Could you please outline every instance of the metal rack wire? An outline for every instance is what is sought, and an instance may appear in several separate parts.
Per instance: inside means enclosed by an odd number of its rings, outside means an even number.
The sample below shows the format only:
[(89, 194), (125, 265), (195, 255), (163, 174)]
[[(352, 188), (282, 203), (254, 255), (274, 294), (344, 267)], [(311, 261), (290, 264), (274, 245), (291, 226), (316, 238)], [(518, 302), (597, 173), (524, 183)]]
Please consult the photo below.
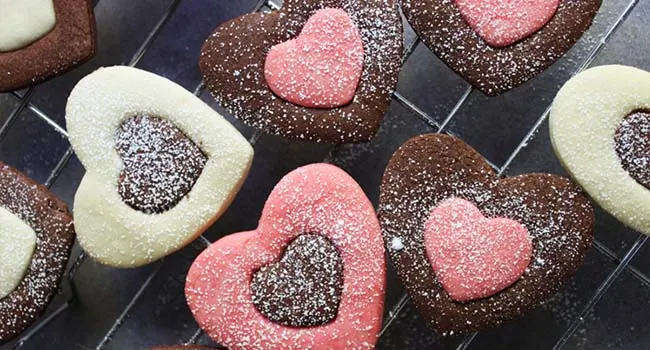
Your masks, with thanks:
[[(621, 259), (601, 242), (595, 241), (594, 246), (596, 250), (611, 260), (617, 262), (617, 266), (602, 282), (577, 316), (556, 343), (554, 349), (561, 349), (584, 321), (584, 317), (605, 294), (621, 274), (626, 271), (646, 285), (650, 286), (650, 279), (629, 264), (648, 240), (648, 236), (640, 235)], [(86, 253), (81, 253), (71, 266), (67, 274), (67, 283), (70, 289), (70, 296), (63, 304), (42, 319), (19, 339), (12, 349), (19, 349), (35, 335), (68, 309), (77, 299), (77, 290), (74, 279), (78, 270), (87, 259)], [(393, 99), (420, 119), (431, 128), (431, 132), (446, 133), (449, 124), (474, 90), (469, 84), (466, 89), (449, 112), (441, 123), (398, 92), (393, 93)], [(27, 109), (49, 125), (64, 138), (68, 136), (66, 130), (31, 102), (35, 88), (30, 88), (23, 94), (11, 93), (19, 102), (0, 127), (0, 140), (4, 138), (22, 112)], [(112, 336), (118, 331), (124, 320), (151, 282), (161, 269), (162, 259), (144, 281), (97, 345), (96, 350), (102, 350), (110, 341)], [(125, 65), (135, 66), (140, 61), (165, 25), (175, 12), (182, 0), (173, 0), (163, 15), (131, 58)], [(638, 4), (640, 0), (632, 0), (573, 74), (586, 69)], [(531, 140), (548, 117), (550, 110), (549, 105), (530, 130), (501, 167), (493, 166), (500, 176), (504, 175), (512, 163)], [(46, 187), (51, 187), (74, 154), (70, 145), (59, 159), (45, 182)], [(384, 335), (401, 313), (409, 300), (405, 293), (394, 306), (392, 305), (383, 325), (380, 336)], [(276, 10), (281, 7), (273, 0), (260, 0), (254, 11), (267, 11)], [(421, 43), (417, 38), (407, 45), (402, 61), (403, 64)], [(467, 349), (478, 334), (474, 333), (466, 336), (458, 346), (458, 349)], [(249, 139), (250, 144), (254, 146), (263, 134), (259, 129)], [(196, 343), (202, 333), (198, 328), (188, 340), (187, 344)], [(333, 146), (325, 160), (331, 162), (335, 160), (338, 147)], [(192, 91), (198, 96), (203, 92), (204, 88), (202, 82)], [(206, 246), (211, 243), (202, 235), (199, 240)]]

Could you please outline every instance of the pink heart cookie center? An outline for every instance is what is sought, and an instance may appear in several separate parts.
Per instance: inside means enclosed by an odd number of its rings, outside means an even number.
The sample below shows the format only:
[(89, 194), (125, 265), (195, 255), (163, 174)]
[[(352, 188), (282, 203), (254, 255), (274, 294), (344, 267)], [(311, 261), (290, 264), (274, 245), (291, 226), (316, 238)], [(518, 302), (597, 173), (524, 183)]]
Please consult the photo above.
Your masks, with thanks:
[(450, 198), (440, 203), (432, 212), (425, 225), (424, 237), (427, 256), (437, 278), (452, 299), (462, 302), (491, 296), (513, 284), (522, 276), (530, 262), (532, 254), (532, 245), (527, 229), (518, 222), (504, 218), (487, 219), (473, 203), (457, 198)]
[(559, 6), (559, 0), (455, 0), (462, 15), (468, 23), (489, 45), (496, 47), (503, 47), (508, 46), (526, 38), (540, 29), (553, 17)]
[(270, 88), (276, 95), (289, 102), (309, 108), (333, 108), (345, 105), (352, 101), (359, 83), (363, 68), (364, 52), (363, 43), (358, 29), (344, 10), (327, 8), (318, 11), (308, 20), (298, 37), (272, 47), (267, 56), (264, 69), (265, 79)]

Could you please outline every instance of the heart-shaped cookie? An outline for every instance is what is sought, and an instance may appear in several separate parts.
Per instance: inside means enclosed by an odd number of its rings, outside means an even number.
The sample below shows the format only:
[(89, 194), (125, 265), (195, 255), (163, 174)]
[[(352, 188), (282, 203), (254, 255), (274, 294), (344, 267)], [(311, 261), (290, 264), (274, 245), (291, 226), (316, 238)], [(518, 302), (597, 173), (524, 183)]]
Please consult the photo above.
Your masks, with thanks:
[[(472, 85), (487, 95), (494, 96), (505, 92), (525, 82), (545, 70), (570, 49), (590, 26), (600, 7), (601, 0), (560, 0), (556, 11), (552, 9), (554, 1), (528, 0), (510, 0), (506, 1), (488, 0), (402, 0), (402, 11), (422, 41), (443, 61)], [(532, 9), (548, 4), (549, 8), (541, 11), (541, 15), (533, 16), (538, 20), (531, 20), (531, 11), (519, 9), (500, 10), (503, 6), (507, 7), (513, 4), (520, 4), (527, 8)], [(495, 16), (509, 18), (509, 23), (518, 27), (514, 30), (510, 29), (506, 30), (496, 20), (482, 22)], [(490, 42), (489, 32), (504, 39), (495, 40), (494, 44), (513, 43), (504, 47), (493, 47), (480, 36), (485, 36)], [(555, 12), (548, 21), (543, 21), (551, 12)], [(469, 20), (466, 21), (461, 10)]]
[(459, 198), (450, 198), (441, 202), (433, 210), (425, 225), (423, 236), (428, 259), (438, 280), (453, 300), (461, 302), (489, 297), (509, 286), (520, 278), (529, 264), (532, 253), (532, 245), (527, 229), (516, 221), (504, 218), (486, 218), (476, 206), (470, 202)]
[(560, 0), (455, 0), (456, 4), (464, 18), (480, 37), (493, 47), (503, 47), (511, 45), (529, 36), (544, 26), (553, 16), (557, 10)]
[(159, 346), (148, 349), (151, 350), (224, 350), (228, 350), (226, 348), (220, 347), (212, 347), (196, 345), (179, 345), (175, 346)]
[(4, 1), (0, 13), (0, 73), (0, 92), (20, 89), (51, 78), (87, 61), (95, 54), (96, 40), (95, 22), (93, 10), (89, 0), (24, 0), (22, 1)]
[(601, 66), (584, 71), (567, 82), (559, 92), (553, 104), (549, 121), (551, 138), (555, 152), (565, 168), (599, 205), (626, 225), (645, 234), (650, 234), (650, 114), (650, 73), (636, 68), (621, 66)]
[[(201, 328), (217, 342), (231, 349), (373, 349), (381, 326), (385, 284), (385, 261), (379, 226), (373, 207), (357, 183), (341, 169), (327, 164), (313, 164), (298, 169), (285, 176), (272, 191), (264, 208), (258, 227), (255, 231), (232, 234), (217, 241), (197, 258), (188, 272), (185, 290), (188, 304)], [(267, 301), (273, 290), (281, 291), (291, 284), (295, 290), (286, 295), (278, 295), (273, 303), (265, 303), (258, 296), (266, 294)], [(342, 278), (329, 278), (318, 286), (310, 285), (327, 271), (336, 277), (340, 259)], [(291, 268), (285, 266), (284, 273), (277, 270), (277, 263), (288, 259), (296, 263)], [(296, 324), (302, 318), (311, 322)], [(292, 321), (282, 323), (283, 318)], [(319, 295), (304, 295), (312, 292)], [(340, 298), (336, 297), (340, 288)]]
[[(594, 216), (592, 207), (579, 188), (568, 179), (548, 174), (528, 174), (510, 178), (500, 179), (481, 155), (461, 140), (447, 135), (429, 134), (413, 138), (400, 147), (389, 163), (382, 181), (379, 212), (384, 238), (389, 254), (408, 293), (425, 320), (434, 328), (444, 334), (469, 332), (493, 327), (519, 317), (548, 299), (564, 285), (581, 263), (591, 244), (593, 234)], [(526, 228), (532, 241), (532, 257), (522, 277), (508, 287), (485, 298), (462, 302), (455, 301), (440, 283), (428, 258), (424, 235), (425, 225), (434, 209), (450, 198), (457, 198), (472, 202), (487, 218), (504, 218), (518, 222)], [(511, 265), (504, 268), (519, 268)]]
[[(201, 51), (200, 66), (206, 84), (213, 95), (228, 111), (245, 123), (269, 133), (295, 139), (327, 143), (365, 142), (371, 139), (377, 131), (390, 102), (391, 95), (397, 83), (402, 52), (402, 24), (396, 0), (372, 0), (364, 1), (342, 0), (286, 0), (280, 10), (269, 13), (254, 13), (237, 18), (218, 27), (206, 41)], [(340, 107), (325, 109), (306, 108), (280, 98), (272, 91), (266, 81), (264, 69), (267, 56), (272, 47), (297, 38), (310, 18), (318, 11), (329, 8), (344, 11), (358, 29), (363, 46), (364, 54), (363, 69), (352, 101)], [(341, 77), (347, 81), (354, 77)], [(338, 39), (332, 39), (330, 43), (336, 43)], [(284, 82), (270, 82), (275, 85)]]
[(280, 97), (292, 103), (309, 108), (334, 108), (346, 105), (353, 99), (362, 73), (364, 54), (363, 43), (358, 29), (344, 10), (327, 8), (318, 11), (307, 21), (298, 37), (270, 48), (265, 63), (265, 78), (272, 91)]
[(71, 215), (66, 206), (43, 186), (38, 184), (17, 170), (0, 162), (0, 345), (4, 344), (20, 334), (42, 315), (57, 291), (59, 283), (66, 268), (75, 236)]
[(222, 117), (188, 91), (166, 79), (138, 69), (126, 67), (112, 67), (98, 70), (81, 80), (71, 93), (66, 109), (66, 120), (72, 146), (87, 171), (75, 195), (75, 224), (80, 244), (88, 254), (102, 263), (118, 267), (135, 267), (154, 261), (183, 247), (202, 233), (224, 212), (238, 191), (246, 176), (252, 160), (253, 151), (246, 139)]

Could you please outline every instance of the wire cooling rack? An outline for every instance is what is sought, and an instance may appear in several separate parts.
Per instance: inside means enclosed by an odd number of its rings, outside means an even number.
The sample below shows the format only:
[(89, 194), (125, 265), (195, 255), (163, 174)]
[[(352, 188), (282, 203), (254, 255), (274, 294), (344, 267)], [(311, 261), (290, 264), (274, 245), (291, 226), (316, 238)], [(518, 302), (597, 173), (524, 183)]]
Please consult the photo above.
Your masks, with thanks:
[[(646, 301), (650, 292), (650, 281), (643, 271), (631, 264), (649, 238), (638, 233), (621, 252), (609, 242), (602, 242), (598, 234), (592, 254), (598, 254), (598, 259), (614, 264), (613, 269), (607, 270), (589, 291), (578, 309), (571, 313), (561, 333), (544, 343), (555, 349), (588, 346), (572, 340), (588, 320), (595, 307), (620, 280), (622, 274), (626, 273), (644, 287)], [(85, 307), (80, 299), (76, 281), (79, 269), (85, 264), (92, 264), (81, 251), (70, 264), (59, 302), (54, 302), (44, 317), (24, 333), (21, 338), (7, 345), (5, 349), (48, 348), (46, 332), (73, 307)], [(413, 341), (385, 341), (385, 337), (394, 337), (391, 331), (403, 326), (399, 321), (415, 311), (409, 307), (409, 297), (393, 284), (400, 283), (389, 276), (389, 292), (394, 296), (387, 298), (387, 310), (380, 336), (380, 348), (397, 348), (394, 344), (400, 344), (399, 348), (423, 348), (427, 346), (462, 349), (485, 347), (477, 340), (481, 334), (475, 333), (455, 338), (450, 342), (435, 340), (429, 342)], [(464, 82), (458, 91), (456, 100), (447, 106), (444, 114), (439, 111), (434, 114), (427, 108), (405, 96), (402, 82), (393, 96), (394, 103), (407, 114), (418, 118), (405, 123), (421, 123), (418, 133), (433, 132), (454, 134), (463, 137), (462, 133), (451, 127), (462, 108), (466, 108), (477, 92)], [(115, 335), (119, 332), (153, 281), (163, 271), (163, 261), (159, 261), (150, 267), (139, 285), (107, 328), (99, 331), (102, 336), (91, 339), (78, 336), (68, 344), (69, 348), (90, 349), (103, 349), (111, 347)], [(614, 35), (639, 5), (639, 0), (605, 1), (604, 6), (609, 20), (601, 31), (595, 34), (596, 40), (573, 66), (567, 77), (576, 74), (590, 66), (607, 47)], [(38, 103), (34, 98), (37, 87), (8, 94), (16, 103), (0, 126), (0, 142), (7, 138), (12, 129), (22, 127), (16, 125), (22, 114), (26, 111), (43, 122), (55, 132), (48, 137), (61, 137), (67, 140), (67, 132), (60, 122), (63, 116), (54, 116), (38, 107)], [(142, 42), (125, 64), (132, 66), (138, 65), (183, 2), (201, 2), (197, 0), (173, 0), (167, 5)], [(505, 155), (502, 166), (492, 165), (500, 176), (506, 174), (528, 145), (535, 141), (537, 134), (545, 128), (550, 109), (550, 101), (542, 101), (546, 107), (513, 150)], [(340, 165), (345, 168), (358, 161), (360, 153), (372, 154), (372, 144), (366, 145), (349, 145), (320, 148), (314, 153), (324, 155), (320, 160)], [(57, 181), (66, 181), (59, 177), (75, 156), (68, 143), (61, 157), (50, 161), (55, 165), (44, 180), (45, 186), (50, 187)], [(408, 64), (417, 50), (426, 50), (417, 38), (407, 29), (405, 50), (402, 62)], [(189, 344), (201, 342), (204, 337), (196, 325), (183, 324), (178, 326), (193, 328), (183, 332), (187, 337), (177, 341)], [(282, 4), (271, 0), (262, 0), (255, 6), (254, 11), (269, 11), (279, 9)], [(250, 144), (255, 146), (264, 135), (259, 131), (244, 130), (248, 131)], [(198, 252), (211, 243), (204, 235), (190, 248)], [(641, 349), (650, 348), (650, 338), (646, 338), (634, 345)], [(201, 96), (205, 91), (201, 82), (193, 88), (194, 95)], [(57, 336), (65, 338), (67, 333), (74, 333), (76, 329), (66, 329), (64, 325)], [(137, 333), (127, 335), (131, 340), (131, 344), (136, 344)], [(380, 134), (392, 135), (390, 128), (384, 127)], [(394, 148), (384, 153), (382, 160), (390, 156)], [(612, 346), (624, 348), (630, 344), (622, 344)], [(643, 326), (648, 323), (646, 319), (638, 323)], [(396, 122), (393, 129), (402, 125)], [(113, 348), (125, 348), (123, 344)], [(157, 344), (155, 338), (149, 343)], [(505, 341), (502, 346), (508, 347)]]

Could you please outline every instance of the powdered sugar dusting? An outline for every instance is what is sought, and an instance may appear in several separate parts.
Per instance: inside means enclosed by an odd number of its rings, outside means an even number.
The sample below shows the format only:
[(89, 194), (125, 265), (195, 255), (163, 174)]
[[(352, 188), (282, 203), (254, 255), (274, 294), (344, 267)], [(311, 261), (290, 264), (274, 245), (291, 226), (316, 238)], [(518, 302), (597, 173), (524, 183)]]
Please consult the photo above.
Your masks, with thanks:
[(127, 119), (116, 132), (115, 147), (123, 161), (124, 165), (118, 185), (118, 190), (123, 200), (133, 208), (149, 214), (163, 212), (175, 206), (192, 188), (199, 176), (206, 162), (207, 158), (196, 145), (169, 121), (155, 117), (141, 115)]
[(343, 282), (343, 267), (339, 252), (331, 241), (325, 237), (317, 234), (305, 234), (298, 237), (288, 245), (280, 261), (274, 264), (265, 266), (254, 274), (251, 282), (252, 300), (257, 310), (272, 321), (286, 326), (299, 327), (320, 326), (328, 323), (336, 318), (341, 297)]
[(616, 145), (616, 150), (624, 169), (639, 183), (650, 190), (650, 113), (643, 111), (638, 111), (631, 114), (624, 119), (617, 130), (615, 139)]

